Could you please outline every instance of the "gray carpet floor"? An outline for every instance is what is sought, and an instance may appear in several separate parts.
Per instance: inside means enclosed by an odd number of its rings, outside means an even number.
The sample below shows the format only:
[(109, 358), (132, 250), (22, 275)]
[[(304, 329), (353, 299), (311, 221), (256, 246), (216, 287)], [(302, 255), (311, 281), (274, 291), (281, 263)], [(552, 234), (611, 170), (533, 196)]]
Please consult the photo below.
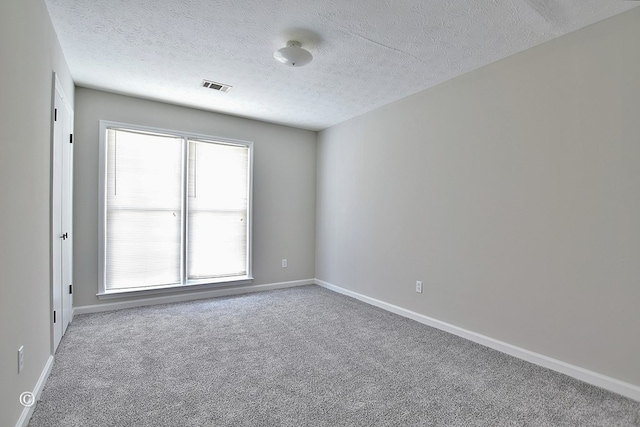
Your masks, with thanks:
[(466, 426), (640, 426), (640, 403), (625, 398), (333, 292), (313, 285), (298, 288), (76, 316), (57, 352), (52, 372), (31, 419), (30, 426)]

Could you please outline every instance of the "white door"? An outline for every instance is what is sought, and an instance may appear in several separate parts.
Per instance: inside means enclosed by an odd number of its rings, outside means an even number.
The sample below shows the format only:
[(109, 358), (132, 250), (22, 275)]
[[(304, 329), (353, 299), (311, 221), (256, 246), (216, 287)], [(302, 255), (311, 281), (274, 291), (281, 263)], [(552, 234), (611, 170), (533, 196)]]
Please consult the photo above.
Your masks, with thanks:
[(73, 143), (72, 135), (73, 121), (73, 113), (56, 77), (55, 82), (54, 115), (52, 158), (52, 273), (52, 309), (53, 351), (55, 351), (72, 317), (72, 226), (72, 197)]
[(56, 86), (54, 102), (54, 115), (52, 153), (52, 256), (52, 308), (53, 352), (55, 352), (62, 336), (62, 322), (60, 318), (62, 313), (62, 245), (63, 241), (62, 222), (62, 149), (63, 129), (57, 119), (57, 111), (62, 109), (62, 98), (58, 90), (58, 83), (56, 78)]
[(68, 325), (72, 321), (73, 303), (73, 252), (72, 217), (73, 205), (72, 201), (73, 189), (73, 113), (68, 103), (65, 103), (61, 117), (63, 128), (62, 173), (62, 228), (64, 236), (62, 247), (62, 332), (64, 334)]

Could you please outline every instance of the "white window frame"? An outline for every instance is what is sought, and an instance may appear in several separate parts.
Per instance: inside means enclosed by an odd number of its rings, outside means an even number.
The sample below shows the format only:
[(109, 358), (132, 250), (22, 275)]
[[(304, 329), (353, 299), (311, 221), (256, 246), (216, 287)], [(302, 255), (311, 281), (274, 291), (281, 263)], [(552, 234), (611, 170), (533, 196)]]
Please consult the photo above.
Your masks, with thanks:
[[(141, 295), (186, 291), (252, 283), (252, 239), (253, 183), (253, 142), (174, 130), (143, 126), (105, 120), (101, 120), (99, 128), (99, 190), (98, 225), (98, 291), (97, 295), (99, 299), (105, 299)], [(154, 286), (147, 288), (106, 290), (106, 283), (105, 267), (106, 259), (106, 195), (107, 171), (106, 167), (107, 155), (107, 142), (106, 133), (109, 128), (164, 134), (184, 138), (182, 162), (185, 168), (188, 161), (188, 139), (196, 139), (233, 145), (246, 146), (249, 150), (247, 240), (247, 274), (236, 278), (205, 279), (196, 281), (187, 279), (184, 264), (181, 273), (181, 283), (163, 286)], [(183, 226), (181, 246), (182, 257), (184, 263), (187, 234), (186, 208), (187, 200), (183, 197), (182, 222)], [(181, 185), (185, 187), (185, 181)]]

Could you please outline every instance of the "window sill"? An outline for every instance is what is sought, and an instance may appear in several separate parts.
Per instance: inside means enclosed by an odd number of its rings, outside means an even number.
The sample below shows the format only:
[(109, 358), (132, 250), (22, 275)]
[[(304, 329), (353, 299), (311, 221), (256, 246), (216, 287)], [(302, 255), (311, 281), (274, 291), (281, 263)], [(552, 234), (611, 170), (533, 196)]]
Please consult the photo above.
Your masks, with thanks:
[(152, 295), (172, 293), (200, 291), (215, 288), (239, 285), (248, 284), (252, 283), (253, 277), (247, 276), (231, 280), (227, 278), (216, 280), (210, 280), (194, 281), (184, 285), (171, 285), (160, 287), (155, 287), (132, 289), (115, 290), (97, 293), (96, 295), (100, 300), (107, 299), (125, 298), (130, 297)]

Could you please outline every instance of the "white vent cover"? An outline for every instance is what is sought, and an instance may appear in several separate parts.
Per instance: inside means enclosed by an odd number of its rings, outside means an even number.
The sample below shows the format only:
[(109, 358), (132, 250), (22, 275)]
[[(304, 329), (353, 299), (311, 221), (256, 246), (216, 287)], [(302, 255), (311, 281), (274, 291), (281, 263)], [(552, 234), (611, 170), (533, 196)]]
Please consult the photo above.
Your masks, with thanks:
[(232, 87), (232, 86), (221, 83), (211, 81), (207, 80), (203, 80), (201, 86), (211, 89), (223, 92), (229, 92)]

